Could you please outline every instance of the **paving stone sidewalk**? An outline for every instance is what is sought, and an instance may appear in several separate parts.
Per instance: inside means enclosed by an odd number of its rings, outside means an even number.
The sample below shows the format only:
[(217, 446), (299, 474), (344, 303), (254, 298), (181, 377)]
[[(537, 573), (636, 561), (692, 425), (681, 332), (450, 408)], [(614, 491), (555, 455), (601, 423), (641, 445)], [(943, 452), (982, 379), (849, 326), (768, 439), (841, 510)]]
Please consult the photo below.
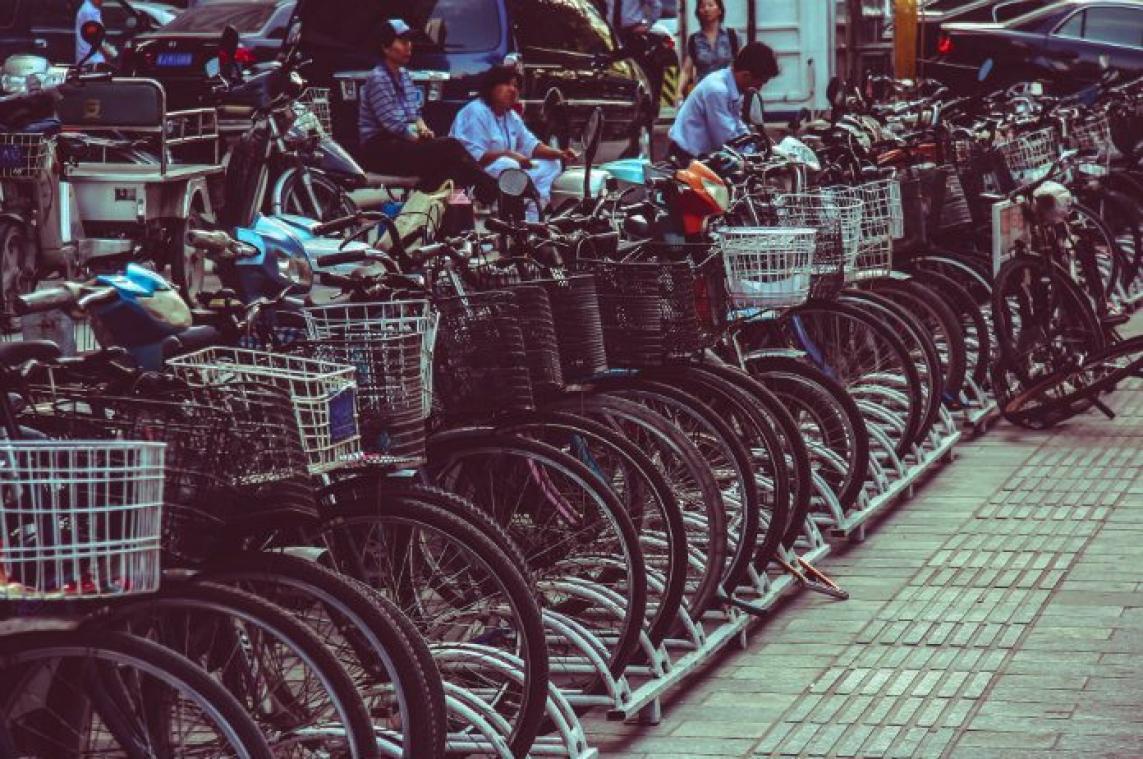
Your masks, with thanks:
[(652, 727), (591, 722), (591, 736), (603, 755), (638, 758), (787, 756), (890, 757), (1143, 757), (1143, 414), (1143, 384), (1134, 381), (1110, 398), (1118, 418), (1089, 415), (1051, 432), (1033, 433), (1003, 425), (958, 448), (958, 458), (872, 529), (867, 542), (835, 552), (825, 566), (853, 595), (845, 603), (802, 594), (752, 634), (749, 650), (726, 653), (701, 677), (684, 685), (666, 705), (662, 724)]

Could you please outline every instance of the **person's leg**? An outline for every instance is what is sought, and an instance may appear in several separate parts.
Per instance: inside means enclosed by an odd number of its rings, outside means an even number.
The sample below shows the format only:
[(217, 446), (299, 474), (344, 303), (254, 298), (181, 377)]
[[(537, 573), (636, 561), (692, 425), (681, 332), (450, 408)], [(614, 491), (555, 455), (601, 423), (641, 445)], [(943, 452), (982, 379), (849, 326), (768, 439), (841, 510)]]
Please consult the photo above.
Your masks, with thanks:
[(478, 164), (459, 141), (454, 138), (439, 138), (426, 142), (418, 143), (418, 161), (421, 165), (420, 174), (425, 181), (437, 186), (450, 178), (463, 187), (475, 187), (477, 199), (484, 203), (494, 203), (498, 195), (497, 181)]
[(533, 160), (533, 166), (528, 171), (541, 199), (541, 207), (546, 207), (550, 202), (552, 186), (563, 170), (561, 162), (551, 159)]

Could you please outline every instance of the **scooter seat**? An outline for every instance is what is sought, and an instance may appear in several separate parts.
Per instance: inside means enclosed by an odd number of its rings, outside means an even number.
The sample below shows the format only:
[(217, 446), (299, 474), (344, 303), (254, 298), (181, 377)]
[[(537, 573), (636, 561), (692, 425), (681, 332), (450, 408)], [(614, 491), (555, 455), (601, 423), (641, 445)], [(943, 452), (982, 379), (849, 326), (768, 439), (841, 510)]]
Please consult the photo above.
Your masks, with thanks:
[(407, 176), (389, 175), (366, 172), (367, 186), (375, 189), (398, 188), (412, 189), (420, 184), (422, 178), (415, 176)]

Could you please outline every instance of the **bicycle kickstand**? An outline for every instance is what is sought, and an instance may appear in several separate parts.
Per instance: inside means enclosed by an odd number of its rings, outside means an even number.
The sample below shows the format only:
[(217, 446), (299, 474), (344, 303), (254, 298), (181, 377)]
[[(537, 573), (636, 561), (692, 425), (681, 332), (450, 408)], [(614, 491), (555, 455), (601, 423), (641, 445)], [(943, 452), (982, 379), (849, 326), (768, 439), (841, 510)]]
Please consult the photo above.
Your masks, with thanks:
[(803, 558), (799, 556), (797, 560), (798, 567), (793, 565), (781, 557), (776, 557), (776, 561), (785, 571), (793, 576), (799, 584), (808, 590), (840, 600), (848, 600), (850, 596), (848, 592), (839, 586), (826, 575)]

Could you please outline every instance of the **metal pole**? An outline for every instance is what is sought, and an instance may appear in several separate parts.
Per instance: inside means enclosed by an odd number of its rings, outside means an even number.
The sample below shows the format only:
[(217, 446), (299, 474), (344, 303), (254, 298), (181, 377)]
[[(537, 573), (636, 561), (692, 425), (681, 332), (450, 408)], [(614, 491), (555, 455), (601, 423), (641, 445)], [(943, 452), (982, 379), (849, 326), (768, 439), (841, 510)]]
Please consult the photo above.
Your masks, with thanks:
[(844, 76), (847, 81), (855, 84), (858, 80), (858, 45), (859, 29), (862, 17), (862, 0), (847, 0), (846, 7), (845, 55), (844, 68)]
[(747, 7), (747, 36), (748, 42), (754, 42), (757, 38), (757, 25), (758, 21), (757, 17), (758, 13), (757, 4), (760, 0), (748, 0)]
[(918, 7), (917, 0), (896, 0), (895, 11), (895, 74), (898, 79), (916, 78)]

